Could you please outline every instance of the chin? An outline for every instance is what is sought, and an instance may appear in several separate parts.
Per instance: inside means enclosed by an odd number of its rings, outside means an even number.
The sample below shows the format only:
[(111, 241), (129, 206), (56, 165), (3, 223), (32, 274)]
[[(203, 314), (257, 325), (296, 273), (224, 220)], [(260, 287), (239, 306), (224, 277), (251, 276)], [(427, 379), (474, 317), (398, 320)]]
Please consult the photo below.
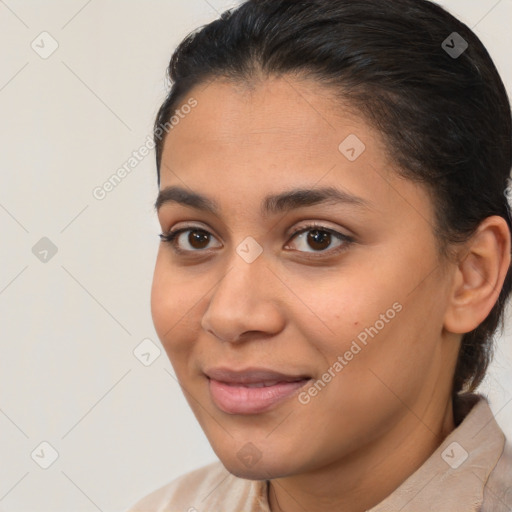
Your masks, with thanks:
[(252, 461), (248, 458), (234, 456), (226, 456), (226, 454), (217, 454), (223, 465), (229, 472), (237, 477), (250, 480), (269, 480), (289, 476), (295, 472), (293, 467), (291, 467), (290, 462), (284, 462), (277, 460), (274, 455), (271, 460), (265, 460), (264, 455), (258, 460), (255, 457)]
[(240, 463), (226, 464), (223, 463), (227, 470), (232, 474), (239, 478), (251, 480), (270, 480), (286, 476), (288, 474), (283, 474), (275, 470), (276, 469), (260, 462), (256, 467), (249, 468)]

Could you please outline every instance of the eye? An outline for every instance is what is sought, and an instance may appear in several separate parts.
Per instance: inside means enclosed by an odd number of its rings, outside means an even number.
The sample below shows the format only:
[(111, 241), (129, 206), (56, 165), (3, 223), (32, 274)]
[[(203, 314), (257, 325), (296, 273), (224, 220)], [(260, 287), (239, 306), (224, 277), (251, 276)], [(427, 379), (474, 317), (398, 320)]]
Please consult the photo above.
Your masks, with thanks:
[[(352, 237), (338, 232), (330, 228), (314, 223), (298, 229), (292, 233), (292, 240), (297, 239), (300, 247), (302, 243), (302, 249), (297, 249), (301, 252), (331, 252), (335, 253), (346, 248), (346, 246), (355, 241)], [(285, 248), (289, 248), (288, 244)], [(337, 242), (337, 245), (332, 245)], [(308, 251), (308, 246), (311, 250)], [(325, 249), (331, 249), (328, 251)]]
[[(324, 226), (314, 223), (297, 229), (292, 234), (291, 240), (296, 239), (299, 243), (299, 252), (320, 253), (336, 253), (344, 249), (355, 240), (351, 237)], [(208, 246), (213, 236), (210, 232), (202, 228), (196, 227), (189, 227), (169, 231), (159, 234), (162, 241), (171, 245), (174, 251), (179, 254), (186, 254), (202, 252), (212, 248)], [(289, 244), (286, 244), (285, 249), (291, 248)], [(214, 247), (222, 247), (222, 243)], [(302, 250), (300, 247), (302, 243)]]
[[(183, 228), (172, 231), (162, 233), (158, 236), (166, 243), (169, 243), (176, 252), (181, 254), (182, 253), (199, 252), (202, 250), (207, 250), (210, 239), (213, 235), (204, 229), (195, 227), (190, 227), (188, 228)], [(188, 236), (182, 236), (188, 233)]]

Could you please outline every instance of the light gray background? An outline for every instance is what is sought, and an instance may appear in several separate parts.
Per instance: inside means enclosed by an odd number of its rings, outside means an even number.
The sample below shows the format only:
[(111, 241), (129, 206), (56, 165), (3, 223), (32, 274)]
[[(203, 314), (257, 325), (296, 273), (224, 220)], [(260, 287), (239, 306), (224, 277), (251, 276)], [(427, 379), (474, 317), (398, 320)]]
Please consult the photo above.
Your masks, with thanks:
[[(88, 0), (56, 1), (0, 0), (0, 136), (1, 144), (0, 229), (0, 310), (1, 334), (0, 381), (0, 509), (6, 512), (123, 511), (144, 495), (184, 472), (217, 459), (183, 397), (164, 352), (147, 367), (132, 352), (145, 339), (153, 340), (152, 358), (161, 347), (152, 324), (149, 303), (151, 280), (158, 243), (159, 226), (153, 208), (157, 190), (153, 151), (103, 200), (94, 199), (92, 190), (103, 183), (145, 142), (158, 107), (165, 94), (165, 70), (173, 48), (191, 30), (214, 19), (223, 10), (237, 3), (223, 0)], [(448, 0), (440, 2), (476, 31), (486, 45), (510, 91), (512, 84), (512, 68), (510, 64), (512, 0)], [(495, 361), (481, 391), (488, 393), (497, 421), (512, 438), (512, 348), (509, 332), (499, 339)], [(48, 237), (59, 251), (43, 263), (31, 250), (42, 237)], [(51, 39), (39, 35), (46, 30), (58, 44), (56, 52), (44, 59), (31, 47), (32, 41), (41, 54), (51, 49)], [(40, 443), (47, 442), (59, 453), (55, 462), (45, 470), (39, 465), (51, 462), (51, 450)]]

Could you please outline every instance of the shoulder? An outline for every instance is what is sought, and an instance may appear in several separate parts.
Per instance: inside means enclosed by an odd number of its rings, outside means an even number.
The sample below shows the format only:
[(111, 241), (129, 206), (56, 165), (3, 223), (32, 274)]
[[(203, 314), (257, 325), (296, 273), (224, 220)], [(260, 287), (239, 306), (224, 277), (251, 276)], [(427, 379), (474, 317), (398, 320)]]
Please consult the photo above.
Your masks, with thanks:
[(509, 512), (512, 508), (512, 445), (508, 439), (506, 440), (503, 451), (496, 465), (490, 474), (488, 479), (484, 488), (483, 503), (482, 512)]
[(131, 508), (125, 512), (196, 512), (202, 510), (213, 510), (218, 507), (226, 512), (238, 512), (242, 510), (252, 510), (266, 495), (266, 483), (262, 481), (252, 481), (238, 478), (227, 471), (221, 462), (217, 461), (182, 475), (169, 483), (155, 490), (140, 500)]

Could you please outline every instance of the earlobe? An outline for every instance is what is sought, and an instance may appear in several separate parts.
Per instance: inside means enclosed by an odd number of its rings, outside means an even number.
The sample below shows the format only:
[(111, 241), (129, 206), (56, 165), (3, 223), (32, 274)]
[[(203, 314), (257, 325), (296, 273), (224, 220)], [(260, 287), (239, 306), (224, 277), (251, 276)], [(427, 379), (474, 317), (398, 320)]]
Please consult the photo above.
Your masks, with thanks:
[(445, 330), (454, 333), (463, 334), (473, 330), (484, 321), (497, 301), (511, 261), (511, 235), (507, 224), (504, 218), (497, 216), (491, 216), (484, 220), (461, 251), (454, 277), (449, 303), (445, 317)]

